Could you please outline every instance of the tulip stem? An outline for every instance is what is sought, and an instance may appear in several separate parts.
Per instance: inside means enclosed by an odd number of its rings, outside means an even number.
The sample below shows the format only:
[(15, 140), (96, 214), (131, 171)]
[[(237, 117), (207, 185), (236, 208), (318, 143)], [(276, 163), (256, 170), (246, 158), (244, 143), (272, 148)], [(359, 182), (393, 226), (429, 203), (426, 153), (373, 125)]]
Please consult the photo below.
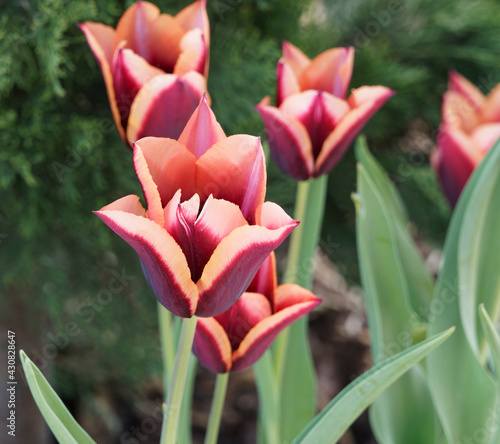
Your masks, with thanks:
[(230, 372), (217, 374), (215, 388), (211, 408), (207, 430), (204, 442), (204, 444), (216, 444), (219, 431), (223, 407), (226, 395), (228, 381)]
[[(282, 440), (292, 439), (312, 418), (315, 412), (315, 376), (311, 353), (308, 341), (308, 317), (304, 316), (282, 332), (275, 342), (274, 353), (274, 362), (278, 389), (280, 394), (282, 414)], [(324, 211), (327, 189), (327, 174), (318, 178), (298, 183), (294, 218), (300, 221), (300, 225), (292, 232), (287, 264), (284, 276), (284, 282), (297, 284), (308, 289), (311, 288), (314, 264), (314, 253), (319, 241)], [(301, 405), (295, 413), (285, 413), (294, 409), (293, 404)], [(299, 397), (293, 401), (294, 393)]]
[(162, 354), (163, 366), (163, 381), (164, 393), (166, 395), (174, 365), (176, 350), (174, 339), (173, 330), (172, 319), (174, 315), (169, 312), (169, 311), (159, 303), (157, 304), (159, 327), (159, 331)]
[(197, 316), (183, 319), (173, 371), (169, 385), (162, 429), (160, 444), (175, 444), (177, 440), (177, 432), (186, 376), (190, 356), (196, 328)]

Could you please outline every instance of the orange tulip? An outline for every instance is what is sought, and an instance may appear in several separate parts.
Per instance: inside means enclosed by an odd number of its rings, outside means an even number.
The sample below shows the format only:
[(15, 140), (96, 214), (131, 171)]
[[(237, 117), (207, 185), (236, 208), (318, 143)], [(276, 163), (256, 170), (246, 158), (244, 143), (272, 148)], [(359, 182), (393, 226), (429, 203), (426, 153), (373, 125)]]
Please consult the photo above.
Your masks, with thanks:
[(226, 136), (216, 119), (204, 98), (184, 129), (178, 140), (148, 137), (134, 143), (134, 166), (147, 202), (147, 212), (141, 205), (137, 196), (129, 195), (95, 212), (108, 226), (132, 246), (140, 257), (146, 279), (160, 303), (173, 313), (182, 317), (189, 317), (195, 314), (203, 317), (214, 316), (228, 309), (247, 288), (263, 261), (281, 243), (297, 224), (276, 204), (264, 201), (266, 176), (263, 150), (258, 138), (245, 135)]
[(473, 171), (482, 160), (493, 145), (500, 137), (500, 85), (496, 86), (486, 97), (471, 83), (455, 71), (450, 71), (448, 90), (444, 95), (442, 109), (442, 121), (437, 140), (437, 148), (431, 158), (432, 165), (439, 177), (443, 190), (451, 205), (455, 206), (461, 192)]
[(130, 146), (135, 141), (145, 136), (178, 137), (206, 89), (206, 77), (208, 73), (209, 27), (205, 4), (206, 0), (199, 0), (178, 13), (175, 17), (167, 14), (161, 14), (157, 6), (145, 1), (140, 1), (128, 8), (119, 21), (116, 30), (103, 24), (87, 22), (79, 25), (100, 66), (105, 82), (113, 116), (118, 130), (124, 142)]
[(203, 365), (210, 370), (217, 373), (223, 373), (233, 370), (242, 370), (254, 364), (262, 355), (281, 331), (296, 320), (308, 313), (322, 301), (309, 291), (295, 284), (285, 284), (277, 286), (275, 255), (271, 254), (262, 265), (251, 284), (243, 295), (226, 311), (214, 317), (198, 319), (193, 347), (193, 351)]
[(353, 48), (333, 48), (321, 54), (312, 61), (300, 50), (287, 42), (283, 43), (283, 55), (277, 65), (277, 107), (271, 106), (269, 97), (265, 97), (256, 107), (264, 122), (273, 160), (284, 173), (297, 180), (304, 180), (325, 174), (337, 164), (359, 132), (373, 115), (395, 92), (383, 86), (365, 86), (352, 90), (350, 97), (345, 99), (352, 72), (354, 53)]

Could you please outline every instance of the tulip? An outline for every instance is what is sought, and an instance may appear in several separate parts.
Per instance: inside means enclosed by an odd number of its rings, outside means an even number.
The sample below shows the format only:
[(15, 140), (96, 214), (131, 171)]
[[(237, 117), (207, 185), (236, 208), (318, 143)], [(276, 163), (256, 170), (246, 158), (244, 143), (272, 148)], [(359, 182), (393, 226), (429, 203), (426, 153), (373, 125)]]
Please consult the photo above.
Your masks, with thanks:
[(442, 108), (442, 121), (437, 140), (437, 147), (431, 157), (431, 163), (439, 178), (444, 192), (451, 206), (454, 207), (468, 179), (474, 170), (500, 136), (500, 85), (496, 86), (486, 97), (470, 82), (455, 71), (450, 71), (448, 91), (444, 94)]
[(353, 48), (334, 48), (321, 54), (312, 61), (300, 50), (287, 42), (283, 43), (283, 55), (277, 65), (277, 107), (271, 106), (269, 96), (265, 97), (256, 108), (260, 114), (264, 123), (273, 161), (286, 174), (297, 180), (304, 180), (326, 174), (337, 164), (361, 129), (394, 92), (384, 86), (365, 86), (352, 90), (350, 95), (346, 100), (346, 94), (352, 71), (354, 52)]
[(206, 77), (208, 70), (209, 27), (205, 4), (206, 0), (199, 0), (178, 13), (175, 17), (167, 14), (161, 14), (157, 6), (145, 1), (140, 1), (128, 8), (119, 21), (116, 30), (103, 24), (88, 22), (79, 25), (100, 66), (104, 78), (113, 116), (118, 130), (125, 143), (130, 146), (132, 142), (146, 136), (155, 136), (177, 138), (206, 90)]
[(322, 301), (309, 291), (295, 284), (285, 284), (277, 286), (275, 255), (271, 254), (263, 264), (245, 293), (226, 311), (214, 317), (202, 318), (198, 320), (193, 347), (193, 351), (203, 366), (216, 373), (223, 373), (233, 370), (242, 370), (252, 365), (259, 359), (279, 333), (286, 327), (309, 312)]
[(264, 201), (266, 176), (263, 151), (259, 138), (243, 135), (226, 137), (204, 97), (178, 140), (148, 137), (134, 143), (134, 168), (141, 184), (147, 205), (147, 212), (136, 195), (125, 196), (95, 213), (116, 233), (132, 246), (139, 256), (146, 279), (160, 303), (177, 316), (190, 317), (195, 314), (204, 317), (214, 316), (228, 309), (246, 290), (263, 261), (286, 237), (298, 223), (290, 218), (278, 205)]

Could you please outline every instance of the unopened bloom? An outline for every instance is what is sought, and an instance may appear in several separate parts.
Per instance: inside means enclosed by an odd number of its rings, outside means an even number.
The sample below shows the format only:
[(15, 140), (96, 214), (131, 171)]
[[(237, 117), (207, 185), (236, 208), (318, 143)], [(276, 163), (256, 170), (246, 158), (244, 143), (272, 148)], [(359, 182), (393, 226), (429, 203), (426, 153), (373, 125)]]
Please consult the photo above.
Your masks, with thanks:
[(217, 315), (230, 307), (247, 288), (263, 261), (285, 238), (297, 224), (276, 204), (264, 201), (266, 176), (263, 150), (258, 138), (245, 135), (226, 136), (216, 119), (204, 98), (184, 129), (178, 140), (148, 137), (134, 143), (134, 166), (147, 203), (147, 212), (141, 204), (138, 196), (129, 195), (95, 212), (108, 226), (132, 246), (139, 255), (146, 279), (160, 303), (173, 313), (181, 317)]
[(442, 108), (442, 121), (437, 140), (437, 148), (431, 158), (432, 165), (438, 175), (445, 194), (451, 205), (455, 205), (468, 179), (474, 170), (500, 136), (500, 85), (498, 85), (485, 97), (477, 87), (455, 71), (450, 71), (449, 76), (448, 91), (444, 94)]
[(288, 42), (283, 43), (283, 55), (277, 65), (277, 107), (271, 106), (269, 97), (265, 97), (256, 107), (264, 122), (273, 160), (284, 173), (297, 180), (304, 180), (328, 173), (338, 162), (366, 123), (394, 92), (384, 86), (365, 86), (352, 90), (350, 95), (346, 100), (346, 95), (352, 72), (354, 53), (353, 48), (334, 48), (324, 52), (311, 61), (304, 53)]
[(224, 373), (233, 370), (242, 370), (254, 364), (262, 355), (281, 331), (286, 327), (309, 312), (322, 301), (309, 291), (295, 284), (285, 284), (277, 286), (275, 258), (273, 253), (267, 259), (259, 270), (251, 284), (243, 295), (226, 311), (214, 317), (198, 319), (193, 347), (193, 351), (203, 365), (212, 371), (218, 373)]
[(145, 1), (140, 1), (128, 8), (119, 21), (116, 30), (103, 24), (88, 22), (79, 25), (100, 66), (105, 82), (113, 116), (118, 130), (125, 143), (129, 144), (145, 136), (156, 136), (177, 138), (206, 90), (206, 76), (208, 72), (209, 26), (206, 11), (205, 0), (199, 0), (178, 13), (175, 17), (167, 14), (161, 14), (157, 6)]

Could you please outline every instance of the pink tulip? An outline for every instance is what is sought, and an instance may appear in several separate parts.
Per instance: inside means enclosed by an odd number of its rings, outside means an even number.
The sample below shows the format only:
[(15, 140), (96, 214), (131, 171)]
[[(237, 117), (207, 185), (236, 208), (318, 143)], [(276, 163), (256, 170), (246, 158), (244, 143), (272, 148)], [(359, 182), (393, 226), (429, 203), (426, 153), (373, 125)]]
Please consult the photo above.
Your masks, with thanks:
[(437, 148), (431, 158), (432, 165), (438, 175), (445, 194), (452, 207), (454, 207), (468, 179), (474, 170), (500, 136), (500, 85), (496, 86), (486, 97), (471, 83), (455, 71), (450, 71), (448, 90), (444, 95), (442, 109), (442, 120), (437, 141)]
[(160, 303), (177, 316), (189, 317), (195, 314), (203, 317), (214, 316), (228, 309), (247, 288), (263, 261), (286, 237), (298, 223), (290, 218), (278, 205), (264, 201), (266, 177), (263, 151), (259, 138), (243, 135), (226, 137), (204, 97), (188, 122), (178, 140), (148, 137), (134, 143), (134, 167), (142, 187), (147, 205), (147, 212), (142, 206), (137, 195), (129, 195), (95, 212), (107, 225), (133, 247), (139, 256), (146, 279)]
[(167, 14), (161, 14), (157, 6), (145, 1), (140, 1), (128, 8), (119, 21), (116, 30), (103, 24), (87, 22), (79, 25), (100, 66), (105, 82), (113, 116), (119, 132), (125, 143), (131, 146), (132, 142), (146, 136), (157, 136), (175, 138), (179, 136), (206, 89), (206, 76), (208, 72), (209, 26), (206, 11), (206, 0), (199, 0), (178, 13), (175, 17)]
[(285, 284), (277, 286), (276, 268), (274, 254), (271, 254), (263, 264), (245, 293), (226, 311), (214, 317), (204, 318), (199, 319), (194, 340), (193, 351), (203, 365), (210, 370), (217, 373), (223, 373), (233, 370), (242, 370), (252, 365), (259, 359), (279, 333), (286, 327), (309, 312), (322, 301), (309, 291), (295, 284)]
[(257, 107), (264, 122), (273, 160), (284, 173), (297, 180), (304, 180), (328, 173), (338, 162), (366, 123), (394, 92), (384, 86), (365, 86), (352, 90), (349, 98), (345, 98), (352, 72), (354, 53), (353, 48), (335, 48), (324, 52), (312, 61), (296, 47), (285, 41), (283, 47), (283, 55), (277, 65), (277, 107), (270, 106), (270, 97), (265, 97)]

